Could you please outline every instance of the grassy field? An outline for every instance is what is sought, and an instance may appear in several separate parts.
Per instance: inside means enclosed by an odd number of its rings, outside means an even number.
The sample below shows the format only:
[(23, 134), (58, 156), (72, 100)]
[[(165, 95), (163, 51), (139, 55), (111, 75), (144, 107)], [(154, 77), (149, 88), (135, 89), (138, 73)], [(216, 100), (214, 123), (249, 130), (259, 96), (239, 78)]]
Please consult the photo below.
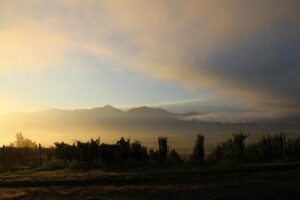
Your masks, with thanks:
[(300, 163), (279, 163), (275, 164), (248, 164), (232, 165), (228, 164), (204, 166), (191, 166), (185, 165), (173, 167), (154, 169), (149, 168), (121, 171), (116, 170), (112, 171), (99, 170), (87, 171), (81, 171), (59, 170), (54, 171), (36, 170), (20, 170), (0, 173), (0, 199), (39, 199), (43, 200), (56, 199), (135, 199), (151, 200), (156, 199), (300, 199)]

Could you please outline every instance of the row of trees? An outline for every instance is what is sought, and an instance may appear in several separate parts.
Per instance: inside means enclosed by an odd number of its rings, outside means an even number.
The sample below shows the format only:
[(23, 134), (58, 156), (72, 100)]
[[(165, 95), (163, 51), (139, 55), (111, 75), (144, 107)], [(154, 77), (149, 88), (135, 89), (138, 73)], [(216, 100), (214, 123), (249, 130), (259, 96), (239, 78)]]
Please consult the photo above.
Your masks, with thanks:
[(21, 133), (16, 134), (16, 141), (7, 146), (3, 146), (0, 150), (0, 161), (4, 169), (5, 168), (30, 166), (34, 167), (49, 166), (57, 166), (64, 167), (73, 166), (86, 168), (95, 167), (118, 166), (127, 166), (153, 164), (162, 164), (179, 163), (183, 162), (181, 158), (174, 148), (170, 150), (167, 137), (158, 137), (158, 149), (149, 149), (138, 141), (132, 142), (128, 139), (121, 138), (114, 144), (101, 143), (99, 138), (97, 139), (92, 139), (86, 142), (77, 141), (72, 144), (68, 144), (64, 142), (56, 142), (53, 147), (47, 148), (42, 148), (40, 144), (38, 145), (34, 142), (26, 138), (25, 139)]
[(159, 163), (176, 162), (182, 162), (182, 160), (177, 152), (173, 149), (169, 152), (168, 138), (164, 137), (158, 137), (158, 150), (149, 149), (149, 150), (138, 141), (131, 142), (129, 139), (125, 140), (122, 136), (115, 144), (100, 143), (100, 139), (92, 139), (87, 142), (82, 142), (78, 141), (70, 145), (63, 142), (55, 143), (54, 150), (54, 154), (50, 155), (61, 161), (65, 165), (69, 163), (76, 163), (82, 166), (93, 166), (122, 165), (126, 165), (139, 164), (147, 162), (152, 161)]
[[(76, 141), (72, 144), (68, 144), (63, 142), (56, 142), (52, 148), (43, 148), (32, 141), (23, 137), (22, 134), (17, 134), (15, 142), (6, 147), (4, 145), (0, 152), (0, 157), (3, 167), (12, 166), (48, 166), (54, 163), (60, 166), (69, 166), (73, 165), (81, 167), (125, 166), (153, 164), (159, 164), (182, 163), (183, 161), (175, 149), (170, 149), (168, 143), (168, 137), (158, 137), (158, 149), (149, 149), (138, 141), (131, 142), (129, 139), (120, 138), (115, 144), (100, 143), (100, 139), (92, 139), (87, 142)], [(293, 161), (300, 160), (300, 136), (286, 139), (284, 134), (271, 135), (265, 136), (255, 143), (247, 145), (244, 143), (249, 136), (243, 133), (233, 134), (233, 137), (222, 143), (218, 144), (214, 150), (205, 156), (204, 140), (204, 136), (199, 134), (196, 139), (190, 161), (200, 163), (204, 161), (213, 162), (225, 161), (244, 162), (266, 162), (286, 160)]]
[(237, 161), (260, 162), (282, 161), (286, 160), (293, 161), (300, 160), (300, 136), (287, 139), (284, 133), (277, 134), (273, 135), (263, 136), (258, 142), (245, 146), (245, 140), (250, 136), (243, 133), (238, 134), (233, 134), (233, 138), (231, 138), (224, 142), (218, 145), (209, 156), (208, 155), (209, 160), (220, 161)]

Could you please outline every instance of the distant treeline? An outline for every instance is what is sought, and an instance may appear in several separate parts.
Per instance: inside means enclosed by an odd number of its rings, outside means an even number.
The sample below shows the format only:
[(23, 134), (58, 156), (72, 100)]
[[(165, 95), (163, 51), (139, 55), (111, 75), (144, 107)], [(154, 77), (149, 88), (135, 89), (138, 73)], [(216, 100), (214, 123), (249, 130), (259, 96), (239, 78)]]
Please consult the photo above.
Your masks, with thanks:
[(120, 138), (115, 144), (100, 143), (100, 139), (92, 139), (87, 142), (76, 141), (72, 144), (68, 144), (63, 142), (56, 142), (53, 147), (45, 148), (22, 136), (22, 134), (17, 134), (17, 141), (1, 148), (0, 161), (4, 169), (18, 167), (61, 167), (95, 168), (108, 167), (126, 167), (144, 165), (163, 165), (178, 164), (186, 162), (196, 163), (229, 161), (232, 162), (262, 162), (285, 161), (300, 161), (300, 136), (286, 139), (283, 133), (265, 136), (255, 143), (249, 145), (245, 145), (245, 140), (250, 136), (243, 133), (238, 134), (233, 134), (233, 137), (220, 144), (209, 154), (205, 156), (204, 141), (205, 137), (200, 134), (196, 138), (192, 154), (189, 161), (182, 159), (175, 149), (170, 149), (168, 143), (168, 137), (158, 137), (158, 149), (149, 149), (138, 141), (131, 142), (129, 139)]

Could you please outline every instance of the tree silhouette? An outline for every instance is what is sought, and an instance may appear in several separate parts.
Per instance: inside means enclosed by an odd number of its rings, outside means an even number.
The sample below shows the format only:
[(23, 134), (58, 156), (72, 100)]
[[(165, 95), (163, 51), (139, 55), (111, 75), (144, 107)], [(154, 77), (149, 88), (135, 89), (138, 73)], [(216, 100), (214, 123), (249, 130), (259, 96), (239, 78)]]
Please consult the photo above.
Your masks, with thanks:
[(290, 138), (287, 140), (286, 147), (286, 154), (288, 159), (291, 160), (300, 160), (300, 136), (294, 138)]
[(249, 136), (247, 135), (246, 135), (242, 132), (238, 134), (233, 134), (233, 138), (234, 148), (235, 148), (234, 150), (234, 154), (235, 160), (244, 160), (245, 158), (245, 139)]
[(158, 150), (160, 162), (161, 161), (163, 162), (167, 160), (169, 150), (168, 143), (168, 138), (166, 137), (159, 137), (158, 140), (159, 149)]
[(233, 134), (233, 138), (229, 138), (228, 140), (224, 142), (219, 144), (210, 156), (211, 157), (216, 159), (217, 160), (223, 160), (240, 161), (244, 159), (245, 157), (245, 139), (249, 136), (242, 133), (238, 134)]
[(140, 162), (145, 161), (148, 157), (147, 148), (141, 145), (142, 144), (138, 141), (135, 141), (135, 142), (131, 144), (131, 152), (130, 152), (132, 159), (134, 159), (136, 161)]
[(117, 145), (116, 152), (116, 160), (118, 163), (122, 163), (128, 160), (129, 159), (130, 149), (130, 141), (129, 139), (125, 140), (122, 136), (119, 141), (117, 141), (116, 147)]
[(199, 135), (198, 133), (197, 138), (195, 142), (195, 145), (193, 150), (193, 154), (192, 154), (191, 158), (193, 161), (202, 162), (204, 157), (204, 136), (200, 134)]
[(94, 165), (97, 165), (99, 161), (100, 153), (99, 148), (100, 150), (100, 140), (99, 138), (95, 140), (93, 139), (87, 142), (83, 142), (77, 141), (76, 145), (78, 154), (78, 157), (80, 164), (85, 165), (86, 167)]
[(170, 161), (174, 163), (182, 163), (183, 161), (179, 155), (176, 151), (177, 150), (173, 149), (170, 151)]
[(25, 139), (23, 135), (20, 131), (20, 133), (17, 133), (15, 137), (16, 137), (16, 141), (10, 144), (9, 146), (19, 148), (36, 148), (37, 146), (37, 144), (31, 140), (26, 138)]
[(116, 155), (117, 145), (115, 144), (104, 144), (103, 142), (100, 146), (100, 153), (101, 163), (104, 165), (110, 165), (115, 164), (116, 160)]
[[(174, 148), (169, 152), (168, 137), (158, 137), (158, 150), (148, 149), (138, 141), (131, 143), (129, 139), (125, 140), (122, 136), (115, 144), (110, 144), (100, 143), (100, 139), (92, 139), (86, 142), (78, 141), (72, 144), (68, 144), (63, 142), (58, 142), (54, 143), (54, 147), (37, 149), (36, 143), (28, 139), (24, 138), (20, 132), (16, 136), (16, 141), (7, 147), (5, 146), (1, 149), (0, 158), (2, 164), (5, 168), (17, 166), (28, 166), (32, 167), (37, 166), (43, 162), (43, 166), (54, 161), (60, 166), (66, 167), (73, 166), (85, 168), (96, 167), (115, 167), (134, 166), (131, 164), (153, 164), (162, 163), (166, 164), (171, 163), (179, 163), (184, 162)], [(294, 161), (300, 160), (300, 136), (286, 139), (283, 133), (272, 135), (263, 136), (259, 141), (246, 146), (245, 141), (248, 136), (243, 133), (233, 134), (233, 137), (217, 145), (215, 149), (208, 156), (208, 161), (237, 161), (260, 162), (268, 162), (285, 160)], [(191, 160), (199, 162), (204, 161), (204, 135), (198, 134), (193, 148), (193, 152), (191, 156)]]

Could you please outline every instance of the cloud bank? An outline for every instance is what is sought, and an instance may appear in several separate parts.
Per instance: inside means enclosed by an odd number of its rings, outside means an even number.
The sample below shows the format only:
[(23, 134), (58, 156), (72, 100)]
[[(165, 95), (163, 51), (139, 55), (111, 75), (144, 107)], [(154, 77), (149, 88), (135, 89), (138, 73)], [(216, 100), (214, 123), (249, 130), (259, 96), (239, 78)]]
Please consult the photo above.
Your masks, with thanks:
[(189, 120), (195, 121), (199, 120), (200, 121), (213, 122), (234, 123), (251, 123), (269, 121), (276, 120), (281, 117), (283, 116), (281, 115), (276, 115), (276, 113), (266, 112), (221, 112), (217, 113), (210, 113), (202, 115), (199, 115), (189, 116), (182, 119), (185, 120), (191, 121)]
[(20, 3), (19, 1), (0, 1), (0, 41), (1, 45), (0, 54), (0, 70), (4, 71), (14, 68), (21, 68), (33, 69), (65, 64), (69, 62), (67, 55), (74, 53), (86, 54), (113, 62), (117, 61), (158, 79), (178, 83), (190, 90), (205, 90), (212, 94), (225, 98), (236, 104), (252, 105), (257, 110), (299, 113), (300, 89), (300, 24), (299, 1), (294, 0), (284, 1), (277, 0), (251, 1), (228, 0), (222, 1), (145, 1), (141, 0), (103, 1), (70, 1), (66, 0), (40, 1), (25, 0)]

